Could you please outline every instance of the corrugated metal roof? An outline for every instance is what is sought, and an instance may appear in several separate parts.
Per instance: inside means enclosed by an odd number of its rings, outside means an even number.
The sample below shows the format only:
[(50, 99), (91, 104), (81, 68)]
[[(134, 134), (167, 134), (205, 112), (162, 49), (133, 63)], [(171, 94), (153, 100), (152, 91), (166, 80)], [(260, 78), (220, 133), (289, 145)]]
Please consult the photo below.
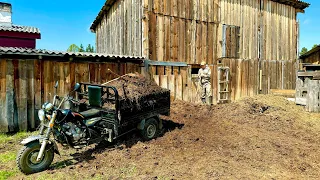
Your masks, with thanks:
[[(115, 1), (118, 1), (116, 0), (106, 0), (105, 4), (103, 6), (99, 12), (96, 18), (93, 22), (90, 28), (90, 30), (94, 32), (96, 27), (100, 22), (103, 17), (103, 14), (104, 16), (106, 12), (107, 13), (112, 6)], [(270, 0), (272, 1), (291, 6), (297, 9), (299, 9), (303, 11), (305, 8), (309, 7), (310, 4), (306, 2), (298, 0)]]
[(40, 32), (39, 28), (27, 26), (16, 25), (6, 26), (1, 26), (0, 24), (0, 31), (6, 31), (19, 32), (32, 33), (36, 34), (40, 34)]
[(117, 55), (100, 53), (77, 52), (69, 52), (59, 51), (55, 51), (40, 49), (21, 48), (13, 47), (0, 47), (0, 55), (33, 55), (52, 56), (66, 56), (85, 57), (98, 57), (114, 59), (131, 59), (142, 60), (145, 58), (141, 57), (133, 56)]

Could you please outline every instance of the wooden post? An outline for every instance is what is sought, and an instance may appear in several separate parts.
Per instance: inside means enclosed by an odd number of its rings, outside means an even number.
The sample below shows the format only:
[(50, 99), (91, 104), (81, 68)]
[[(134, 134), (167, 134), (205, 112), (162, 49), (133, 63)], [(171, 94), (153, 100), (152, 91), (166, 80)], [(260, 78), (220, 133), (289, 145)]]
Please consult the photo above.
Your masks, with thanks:
[(306, 107), (307, 111), (312, 112), (320, 112), (319, 96), (320, 90), (320, 81), (318, 80), (310, 80), (308, 85), (307, 102)]

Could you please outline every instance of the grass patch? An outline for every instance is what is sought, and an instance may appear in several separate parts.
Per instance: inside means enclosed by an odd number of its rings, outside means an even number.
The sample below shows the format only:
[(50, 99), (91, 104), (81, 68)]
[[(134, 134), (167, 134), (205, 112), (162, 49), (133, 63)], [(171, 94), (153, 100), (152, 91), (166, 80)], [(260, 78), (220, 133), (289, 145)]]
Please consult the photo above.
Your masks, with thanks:
[(1, 153), (0, 159), (0, 163), (6, 163), (12, 161), (14, 161), (16, 157), (16, 152), (8, 151), (9, 152)]
[(8, 178), (16, 175), (16, 172), (14, 171), (0, 170), (0, 180), (4, 180), (8, 179)]
[(9, 142), (22, 140), (22, 139), (27, 137), (31, 135), (37, 134), (37, 132), (18, 132), (18, 133), (10, 135), (11, 134), (0, 133), (0, 144), (8, 143)]

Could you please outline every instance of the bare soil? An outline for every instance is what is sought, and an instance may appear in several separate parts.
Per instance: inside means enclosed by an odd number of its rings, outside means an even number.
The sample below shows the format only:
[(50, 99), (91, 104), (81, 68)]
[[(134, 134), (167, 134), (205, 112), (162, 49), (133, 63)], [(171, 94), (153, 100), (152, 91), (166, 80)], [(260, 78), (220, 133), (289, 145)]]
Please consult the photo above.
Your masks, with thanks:
[(100, 145), (89, 147), (81, 151), (60, 149), (62, 156), (56, 156), (53, 165), (47, 171), (27, 176), (20, 174), (11, 178), (18, 179), (54, 178), (61, 179), (172, 179), (318, 179), (320, 175), (320, 115), (305, 112), (303, 108), (281, 97), (267, 95), (261, 95), (251, 98), (245, 98), (238, 102), (214, 106), (197, 105), (180, 101), (173, 101), (171, 108), (171, 116), (162, 118), (164, 119), (165, 130), (159, 138), (146, 142), (142, 142), (139, 136), (134, 133), (123, 138), (116, 144), (108, 147)]

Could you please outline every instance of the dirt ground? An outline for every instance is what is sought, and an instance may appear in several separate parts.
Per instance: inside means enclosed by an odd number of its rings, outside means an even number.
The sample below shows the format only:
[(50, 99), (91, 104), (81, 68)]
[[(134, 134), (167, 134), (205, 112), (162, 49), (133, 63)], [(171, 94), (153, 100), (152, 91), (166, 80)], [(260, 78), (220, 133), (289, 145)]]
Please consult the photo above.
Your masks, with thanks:
[[(17, 173), (9, 178), (16, 179), (140, 179), (318, 179), (320, 175), (320, 114), (306, 113), (303, 108), (288, 101), (284, 98), (270, 95), (261, 95), (251, 98), (246, 98), (234, 103), (212, 106), (197, 105), (180, 101), (173, 101), (170, 117), (163, 117), (166, 130), (159, 138), (143, 143), (137, 134), (131, 134), (119, 141), (117, 145), (109, 147), (93, 146), (80, 151), (60, 149), (62, 156), (56, 156), (53, 165), (47, 171), (27, 176)], [(1, 165), (0, 168), (16, 168), (11, 165)], [(21, 146), (13, 145), (16, 149)], [(0, 152), (7, 148), (0, 148)]]

